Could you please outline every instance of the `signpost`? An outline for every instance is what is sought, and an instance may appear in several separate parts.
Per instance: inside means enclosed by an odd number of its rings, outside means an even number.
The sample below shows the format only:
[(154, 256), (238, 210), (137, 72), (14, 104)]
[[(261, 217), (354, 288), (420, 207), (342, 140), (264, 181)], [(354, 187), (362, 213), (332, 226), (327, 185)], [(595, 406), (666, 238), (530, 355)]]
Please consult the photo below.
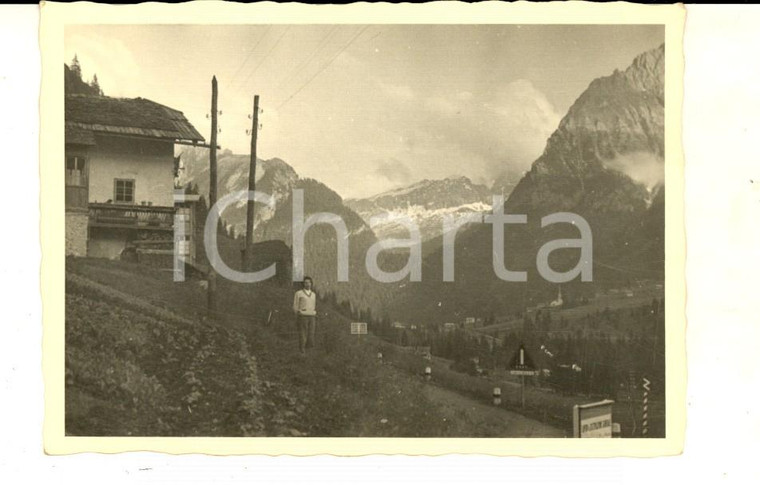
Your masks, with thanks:
[(351, 322), (351, 335), (357, 335), (357, 344), (360, 340), (362, 335), (367, 335), (367, 323), (363, 322)]
[(521, 407), (524, 408), (525, 402), (524, 396), (525, 382), (525, 376), (534, 376), (538, 374), (538, 372), (532, 360), (525, 350), (524, 345), (520, 345), (519, 349), (511, 359), (509, 364), (510, 374), (513, 375), (519, 375), (521, 378)]
[(609, 400), (605, 400), (599, 402), (574, 406), (573, 411), (573, 436), (577, 438), (612, 438), (613, 434), (612, 407), (615, 401)]

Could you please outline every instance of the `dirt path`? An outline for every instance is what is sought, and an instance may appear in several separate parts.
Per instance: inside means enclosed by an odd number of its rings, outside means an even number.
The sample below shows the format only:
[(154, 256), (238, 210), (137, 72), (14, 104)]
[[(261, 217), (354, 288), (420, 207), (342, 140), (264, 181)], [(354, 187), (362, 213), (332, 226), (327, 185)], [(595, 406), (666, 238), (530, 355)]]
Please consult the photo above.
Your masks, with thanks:
[(480, 423), (479, 428), (489, 428), (493, 430), (492, 437), (526, 438), (532, 437), (549, 438), (560, 438), (565, 437), (564, 431), (513, 412), (487, 405), (473, 400), (452, 391), (433, 385), (427, 385), (425, 393), (432, 400), (441, 405), (444, 414), (441, 418), (459, 420), (464, 416), (468, 416), (470, 420), (477, 419)]

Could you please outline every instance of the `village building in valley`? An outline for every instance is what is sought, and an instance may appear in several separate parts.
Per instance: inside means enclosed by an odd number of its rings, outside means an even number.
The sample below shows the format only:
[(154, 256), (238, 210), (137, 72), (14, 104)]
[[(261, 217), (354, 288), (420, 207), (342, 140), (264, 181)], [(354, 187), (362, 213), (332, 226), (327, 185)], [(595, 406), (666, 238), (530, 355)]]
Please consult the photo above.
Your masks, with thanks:
[(203, 145), (204, 139), (180, 111), (143, 98), (128, 99), (76, 94), (68, 94), (65, 100), (65, 171), (66, 255), (121, 259), (132, 258), (171, 264), (175, 218), (174, 181), (179, 160), (174, 157), (174, 144)]

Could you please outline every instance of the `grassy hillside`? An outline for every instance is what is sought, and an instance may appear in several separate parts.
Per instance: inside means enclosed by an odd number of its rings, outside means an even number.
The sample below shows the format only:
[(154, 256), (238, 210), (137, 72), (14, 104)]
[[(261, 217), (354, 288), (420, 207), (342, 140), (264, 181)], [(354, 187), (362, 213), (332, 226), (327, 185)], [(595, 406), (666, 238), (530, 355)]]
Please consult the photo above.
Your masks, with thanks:
[(255, 360), (248, 350), (245, 340), (239, 332), (188, 319), (109, 287), (71, 274), (66, 281), (66, 432), (70, 435), (246, 436), (263, 434)]
[(244, 286), (219, 280), (221, 316), (213, 321), (204, 321), (205, 291), (193, 280), (174, 284), (170, 272), (114, 261), (71, 259), (66, 264), (66, 431), (68, 435), (147, 436), (406, 436), (471, 437), (484, 436), (563, 436), (559, 430), (509, 412), (484, 406), (465, 397), (446, 397), (446, 391), (424, 381), (421, 376), (377, 361), (377, 344), (368, 339), (358, 343), (349, 333), (349, 321), (329, 308), (320, 308), (317, 348), (304, 358), (297, 353), (293, 320), (289, 312), (291, 290), (265, 284)]

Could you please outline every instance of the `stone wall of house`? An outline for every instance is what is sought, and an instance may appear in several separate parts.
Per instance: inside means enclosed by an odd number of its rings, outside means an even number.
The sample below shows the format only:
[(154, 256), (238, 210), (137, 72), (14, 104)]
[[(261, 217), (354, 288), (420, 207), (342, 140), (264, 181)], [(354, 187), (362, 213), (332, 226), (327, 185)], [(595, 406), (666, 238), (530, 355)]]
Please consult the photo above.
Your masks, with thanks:
[(65, 218), (65, 247), (66, 255), (78, 256), (82, 257), (87, 256), (87, 245), (88, 213), (84, 211), (66, 211)]

